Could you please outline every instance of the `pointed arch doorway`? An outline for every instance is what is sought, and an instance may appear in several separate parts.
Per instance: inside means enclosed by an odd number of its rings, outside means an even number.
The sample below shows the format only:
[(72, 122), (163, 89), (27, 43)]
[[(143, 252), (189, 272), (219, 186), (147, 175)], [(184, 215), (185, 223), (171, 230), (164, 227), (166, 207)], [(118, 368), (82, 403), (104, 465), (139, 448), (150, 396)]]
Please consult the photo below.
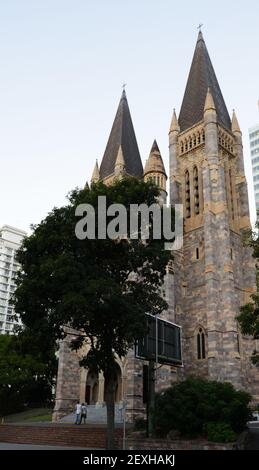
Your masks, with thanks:
[(88, 404), (96, 404), (98, 400), (99, 382), (98, 375), (99, 374), (94, 371), (89, 370), (87, 374), (86, 380), (85, 393), (85, 402)]

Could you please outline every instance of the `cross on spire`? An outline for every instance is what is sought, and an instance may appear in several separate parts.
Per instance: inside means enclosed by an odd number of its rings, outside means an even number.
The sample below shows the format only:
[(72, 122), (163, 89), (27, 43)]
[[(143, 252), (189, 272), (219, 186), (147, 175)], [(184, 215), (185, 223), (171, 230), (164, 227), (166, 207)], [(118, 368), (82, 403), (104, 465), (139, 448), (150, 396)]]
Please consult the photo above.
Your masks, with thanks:
[(200, 33), (201, 31), (201, 29), (203, 25), (204, 24), (200, 23), (197, 28), (199, 31)]
[(124, 92), (125, 90), (125, 88), (127, 84), (125, 83), (124, 82), (122, 86), (123, 90)]

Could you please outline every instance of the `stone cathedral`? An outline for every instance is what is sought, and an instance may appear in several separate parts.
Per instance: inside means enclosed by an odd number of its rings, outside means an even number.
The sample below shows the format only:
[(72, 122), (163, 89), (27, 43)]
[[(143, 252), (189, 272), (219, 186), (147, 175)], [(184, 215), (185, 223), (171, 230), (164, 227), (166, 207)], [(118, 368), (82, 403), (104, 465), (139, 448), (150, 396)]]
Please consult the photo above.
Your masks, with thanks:
[[(169, 153), (170, 157), (169, 180), (170, 202), (184, 204), (184, 238), (182, 250), (174, 251), (174, 263), (169, 266), (165, 281), (164, 292), (169, 306), (163, 317), (182, 327), (183, 367), (161, 366), (157, 372), (156, 391), (190, 375), (196, 375), (219, 381), (231, 381), (236, 388), (245, 389), (253, 395), (255, 401), (259, 403), (259, 371), (251, 364), (250, 357), (256, 345), (253, 340), (240, 334), (236, 318), (241, 305), (248, 302), (251, 294), (256, 290), (255, 273), (255, 262), (248, 247), (244, 246), (242, 239), (243, 234), (250, 226), (247, 186), (244, 171), (244, 162), (241, 131), (234, 111), (231, 120), (201, 32), (198, 38), (178, 119), (174, 110), (169, 132)], [(126, 95), (124, 89), (100, 167), (95, 163), (92, 182), (101, 180), (108, 184), (124, 175), (153, 180), (160, 188), (163, 199), (167, 198), (167, 175), (157, 142), (153, 143), (149, 157), (143, 169)], [(69, 346), (70, 336), (61, 343), (60, 348), (54, 420), (70, 413), (77, 401), (89, 403), (97, 408), (105, 406), (105, 383), (102, 375), (79, 367), (78, 360), (81, 353), (71, 352)], [(127, 420), (132, 421), (146, 410), (143, 401), (143, 361), (136, 358), (133, 349), (125, 358), (117, 360), (117, 381), (115, 399), (117, 403), (127, 399)]]

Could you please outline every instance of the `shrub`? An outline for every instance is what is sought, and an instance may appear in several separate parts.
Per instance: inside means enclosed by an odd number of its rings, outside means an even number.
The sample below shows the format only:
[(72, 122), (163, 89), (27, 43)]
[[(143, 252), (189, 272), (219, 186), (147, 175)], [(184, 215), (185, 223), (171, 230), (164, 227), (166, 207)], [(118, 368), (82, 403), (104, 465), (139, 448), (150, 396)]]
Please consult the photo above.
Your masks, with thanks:
[(137, 418), (134, 423), (134, 428), (137, 432), (138, 431), (146, 430), (147, 423), (146, 425), (146, 420), (142, 418)]
[(153, 423), (156, 435), (165, 436), (173, 429), (178, 430), (182, 436), (192, 437), (204, 434), (205, 426), (209, 423), (224, 423), (228, 424), (233, 432), (241, 432), (244, 428), (250, 416), (250, 411), (248, 406), (251, 396), (245, 392), (235, 390), (231, 383), (223, 383), (196, 378), (188, 378), (188, 379), (167, 389), (156, 396), (155, 405), (153, 412)]
[(226, 423), (222, 422), (210, 422), (212, 423), (208, 423), (205, 427), (205, 430), (209, 441), (216, 442), (232, 442), (236, 440), (237, 435), (233, 431), (230, 425)]

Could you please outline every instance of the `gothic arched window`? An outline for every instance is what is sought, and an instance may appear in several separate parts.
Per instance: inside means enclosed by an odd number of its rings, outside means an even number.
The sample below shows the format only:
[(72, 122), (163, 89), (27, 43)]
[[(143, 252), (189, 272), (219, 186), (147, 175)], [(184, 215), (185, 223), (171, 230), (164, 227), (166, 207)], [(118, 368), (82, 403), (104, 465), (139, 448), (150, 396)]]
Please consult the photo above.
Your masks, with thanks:
[(205, 333), (203, 329), (203, 328), (200, 327), (197, 334), (197, 359), (205, 359), (206, 355), (205, 346)]
[(190, 196), (190, 181), (189, 172), (190, 171), (186, 170), (185, 175), (185, 202), (186, 214), (186, 218), (190, 218), (191, 214)]
[(199, 214), (200, 210), (199, 195), (199, 181), (198, 172), (198, 168), (195, 166), (193, 170), (193, 178), (194, 196), (194, 202), (195, 214)]

